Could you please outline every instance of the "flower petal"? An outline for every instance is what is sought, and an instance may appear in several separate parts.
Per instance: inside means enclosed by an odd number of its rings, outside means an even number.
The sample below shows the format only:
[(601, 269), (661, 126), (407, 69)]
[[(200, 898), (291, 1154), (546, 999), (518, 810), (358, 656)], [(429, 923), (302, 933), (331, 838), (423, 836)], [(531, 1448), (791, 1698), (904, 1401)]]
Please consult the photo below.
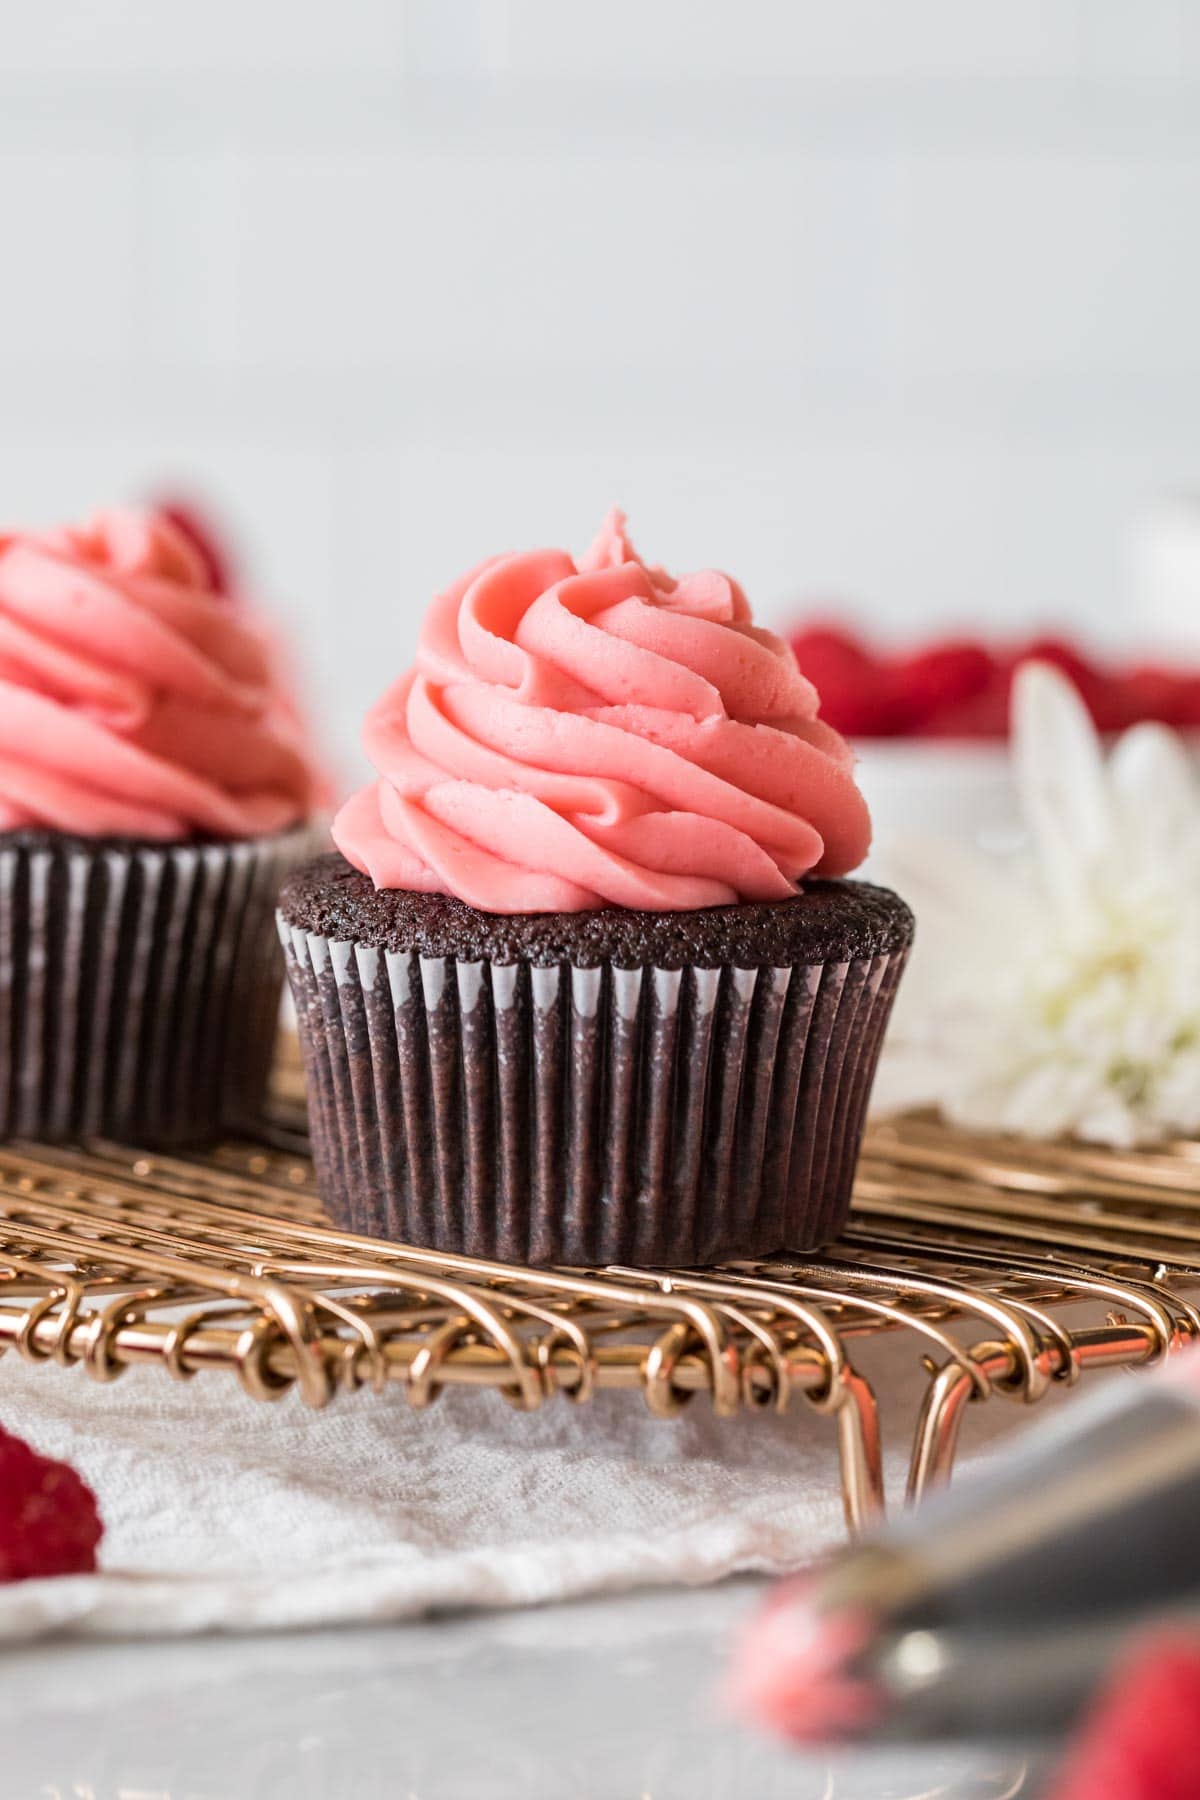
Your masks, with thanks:
[(1113, 813), (1100, 740), (1083, 701), (1069, 680), (1049, 664), (1030, 662), (1019, 667), (1012, 688), (1013, 762), (1020, 806), (1047, 888), (1059, 903), (1071, 908), (1078, 904), (1098, 859), (1113, 845)]
[(1123, 833), (1131, 834), (1140, 857), (1149, 860), (1160, 858), (1168, 865), (1177, 861), (1182, 850), (1195, 845), (1200, 807), (1200, 795), (1191, 758), (1178, 736), (1161, 724), (1147, 723), (1135, 726), (1122, 736), (1112, 752), (1109, 765), (1112, 790)]

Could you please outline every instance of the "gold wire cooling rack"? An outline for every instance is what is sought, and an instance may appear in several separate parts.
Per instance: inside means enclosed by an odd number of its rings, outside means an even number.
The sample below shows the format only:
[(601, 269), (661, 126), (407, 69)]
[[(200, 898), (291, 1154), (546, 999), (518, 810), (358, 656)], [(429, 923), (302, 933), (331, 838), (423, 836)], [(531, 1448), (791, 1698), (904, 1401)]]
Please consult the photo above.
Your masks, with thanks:
[(866, 1142), (849, 1229), (823, 1255), (707, 1270), (533, 1270), (450, 1256), (333, 1231), (323, 1217), (313, 1183), (295, 1055), (285, 1046), (276, 1093), (256, 1135), (202, 1154), (166, 1155), (99, 1143), (83, 1150), (18, 1143), (0, 1144), (0, 1348), (111, 1381), (133, 1364), (150, 1364), (178, 1381), (209, 1371), (235, 1377), (255, 1400), (274, 1401), (295, 1387), (310, 1406), (395, 1382), (418, 1409), (453, 1387), (491, 1388), (522, 1410), (558, 1395), (582, 1404), (600, 1389), (624, 1389), (664, 1417), (705, 1393), (719, 1416), (745, 1409), (802, 1410), (825, 1421), (836, 1437), (847, 1522), (855, 1530), (884, 1510), (880, 1411), (859, 1352), (882, 1333), (915, 1349), (925, 1370), (909, 1465), (909, 1498), (950, 1475), (965, 1407), (1002, 1395), (1030, 1403), (1097, 1366), (1151, 1364), (1200, 1333), (1200, 1311), (1186, 1296), (1200, 1281), (1200, 1144), (1182, 1143), (1150, 1155), (964, 1135), (919, 1115), (872, 1129)]

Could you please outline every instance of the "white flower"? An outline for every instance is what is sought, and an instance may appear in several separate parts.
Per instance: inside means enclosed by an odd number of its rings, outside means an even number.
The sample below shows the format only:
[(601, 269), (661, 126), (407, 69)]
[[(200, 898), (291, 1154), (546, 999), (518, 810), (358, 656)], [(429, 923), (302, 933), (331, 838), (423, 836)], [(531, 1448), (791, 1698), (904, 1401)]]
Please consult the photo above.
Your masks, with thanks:
[(1121, 737), (1108, 758), (1082, 702), (1065, 676), (1033, 662), (1020, 669), (1014, 686), (1012, 760), (1028, 844), (1010, 856), (990, 855), (943, 840), (907, 838), (884, 851), (885, 877), (912, 903), (919, 923), (912, 964), (903, 981), (880, 1073), (877, 1108), (935, 1104), (949, 1119), (973, 1127), (1046, 1137), (1067, 1134), (1122, 1147), (1200, 1130), (1200, 789), (1184, 744), (1164, 726), (1141, 724)]

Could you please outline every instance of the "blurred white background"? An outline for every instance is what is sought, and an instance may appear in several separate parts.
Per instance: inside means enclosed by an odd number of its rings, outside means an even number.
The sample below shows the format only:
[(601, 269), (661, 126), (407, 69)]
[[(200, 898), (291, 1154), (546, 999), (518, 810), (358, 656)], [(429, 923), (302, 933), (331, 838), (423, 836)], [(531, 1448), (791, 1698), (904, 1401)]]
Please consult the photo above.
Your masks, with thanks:
[(39, 523), (163, 487), (209, 497), (236, 529), (262, 585), (288, 610), (316, 668), (324, 720), (349, 761), (362, 708), (407, 659), (428, 593), (488, 551), (547, 540), (581, 548), (611, 500), (624, 503), (643, 552), (679, 567), (712, 560), (741, 575), (765, 620), (795, 617), (801, 596), (850, 600), (864, 619), (913, 634), (953, 620), (1015, 627), (1059, 620), (1110, 642), (1138, 630), (1130, 558), (1148, 505), (1200, 478), (1200, 7), (1178, 0), (613, 0), (594, 7), (549, 0), (57, 0), (0, 7), (0, 216), (3, 220), (0, 445), (4, 521)]

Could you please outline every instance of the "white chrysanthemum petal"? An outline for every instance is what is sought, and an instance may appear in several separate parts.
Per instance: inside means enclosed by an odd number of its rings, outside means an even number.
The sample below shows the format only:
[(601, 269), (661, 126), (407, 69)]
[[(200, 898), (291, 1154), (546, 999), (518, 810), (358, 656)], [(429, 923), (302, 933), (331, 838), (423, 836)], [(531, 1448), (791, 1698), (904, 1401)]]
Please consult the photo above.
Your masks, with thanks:
[(1133, 834), (1139, 842), (1140, 853), (1148, 857), (1159, 856), (1170, 862), (1197, 831), (1197, 783), (1189, 754), (1177, 736), (1162, 725), (1148, 723), (1134, 727), (1123, 736), (1113, 750), (1109, 764), (1110, 779), (1123, 833)]
[(871, 1097), (872, 1116), (885, 1117), (916, 1109), (935, 1107), (941, 1103), (944, 1091), (942, 1059), (936, 1052), (912, 1045), (901, 1047), (893, 1045), (882, 1057)]
[(1148, 1115), (1160, 1133), (1172, 1132), (1193, 1135), (1200, 1131), (1200, 1049), (1193, 1048), (1179, 1052), (1159, 1069), (1148, 1093)]
[(1077, 903), (1096, 861), (1111, 844), (1113, 819), (1101, 744), (1090, 716), (1075, 688), (1057, 669), (1034, 660), (1019, 667), (1012, 688), (1013, 761), (1020, 805), (1042, 872), (1054, 897), (1069, 908)]
[(1116, 1089), (1105, 1088), (1097, 1091), (1091, 1098), (1090, 1103), (1081, 1108), (1078, 1118), (1067, 1122), (1074, 1127), (1076, 1135), (1089, 1140), (1103, 1142), (1115, 1148), (1132, 1149), (1141, 1139), (1142, 1135), (1137, 1114)]

